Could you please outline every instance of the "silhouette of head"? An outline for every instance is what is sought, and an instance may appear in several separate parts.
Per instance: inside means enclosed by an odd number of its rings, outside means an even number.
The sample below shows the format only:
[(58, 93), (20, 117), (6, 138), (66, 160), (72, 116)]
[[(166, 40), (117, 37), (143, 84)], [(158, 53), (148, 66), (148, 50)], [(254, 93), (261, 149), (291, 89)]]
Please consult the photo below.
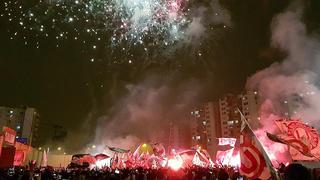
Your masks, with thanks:
[(285, 168), (284, 174), (285, 180), (311, 180), (311, 175), (308, 169), (302, 165), (301, 164), (293, 163), (291, 164)]

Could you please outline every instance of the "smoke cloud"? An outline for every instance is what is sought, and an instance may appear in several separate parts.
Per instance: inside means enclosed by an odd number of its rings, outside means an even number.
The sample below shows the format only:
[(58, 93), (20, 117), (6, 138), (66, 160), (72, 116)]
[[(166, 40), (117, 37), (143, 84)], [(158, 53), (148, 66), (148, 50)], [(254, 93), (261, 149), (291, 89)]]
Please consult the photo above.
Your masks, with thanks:
[(314, 35), (308, 33), (305, 25), (302, 21), (303, 9), (300, 3), (293, 3), (285, 12), (278, 15), (273, 19), (272, 26), (272, 35), (271, 44), (275, 47), (287, 52), (287, 57), (281, 62), (274, 63), (269, 67), (257, 73), (248, 79), (247, 85), (248, 89), (254, 89), (259, 91), (264, 109), (261, 113), (265, 116), (269, 115), (278, 116), (288, 115), (293, 118), (298, 118), (317, 126), (317, 121), (319, 120), (320, 110), (319, 81), (319, 72), (320, 48), (319, 39)]
[(131, 148), (135, 147), (142, 142), (166, 142), (169, 138), (169, 122), (175, 122), (182, 123), (185, 119), (185, 115), (190, 107), (198, 98), (199, 93), (201, 89), (200, 83), (195, 80), (179, 83), (178, 84), (174, 81), (153, 76), (154, 77), (149, 77), (137, 84), (131, 84), (126, 86), (128, 94), (117, 102), (114, 106), (107, 111), (105, 116), (101, 116), (98, 120), (95, 139), (94, 143), (102, 146), (100, 148), (105, 149), (105, 146), (114, 146), (122, 148)]
[(231, 26), (232, 24), (230, 13), (227, 9), (223, 8), (221, 4), (220, 5), (219, 0), (212, 0), (209, 5), (197, 7), (192, 9), (192, 17), (191, 23), (190, 23), (185, 31), (185, 35), (186, 37), (184, 43), (195, 45), (195, 42), (200, 43), (203, 39), (207, 38), (206, 36), (212, 33), (209, 33), (213, 26), (218, 25)]
[[(101, 152), (106, 149), (106, 145), (127, 148), (131, 148), (143, 141), (155, 141), (164, 142), (168, 140), (168, 126), (170, 121), (177, 121), (181, 122), (185, 120), (184, 115), (189, 112), (189, 107), (194, 105), (199, 99), (205, 87), (208, 79), (205, 79), (205, 84), (201, 83), (195, 79), (190, 80), (189, 75), (182, 74), (176, 75), (177, 69), (169, 71), (174, 74), (172, 79), (168, 79), (147, 73), (145, 73), (146, 78), (137, 83), (124, 85), (125, 83), (124, 82), (112, 84), (111, 82), (108, 96), (112, 96), (106, 102), (106, 111), (101, 115), (101, 107), (93, 107), (91, 113), (88, 117), (83, 126), (69, 133), (65, 145), (72, 144), (75, 138), (87, 144), (79, 147), (85, 146), (89, 147), (93, 144), (97, 146), (96, 151)], [(183, 38), (175, 46), (165, 50), (159, 49), (162, 55), (175, 58), (174, 61), (181, 61), (172, 53), (177, 53), (178, 50), (185, 52), (185, 48), (189, 49), (197, 48), (208, 36), (215, 35), (217, 29), (210, 30), (216, 25), (220, 27), (232, 25), (230, 13), (222, 7), (218, 0), (211, 0), (205, 4), (202, 2), (190, 2), (190, 12), (188, 12), (190, 22), (183, 30)], [(149, 66), (152, 58), (158, 57), (156, 50), (143, 62), (141, 67), (138, 71), (148, 71), (144, 68)], [(91, 132), (96, 127), (94, 135), (90, 134), (90, 138), (86, 136), (83, 132)], [(128, 94), (124, 97), (119, 99), (120, 94)], [(189, 51), (188, 54), (192, 55), (194, 51)], [(114, 83), (118, 79), (115, 74)], [(122, 92), (124, 86), (126, 93)], [(138, 61), (143, 61), (143, 56)], [(156, 59), (157, 63), (161, 62)], [(120, 88), (121, 92), (118, 92)]]
[[(265, 149), (278, 153), (283, 153), (287, 151), (286, 147), (280, 146), (277, 142), (276, 144), (265, 138), (265, 131), (274, 132), (278, 130), (273, 121), (282, 118), (287, 118), (300, 119), (317, 127), (320, 128), (318, 123), (320, 115), (319, 76), (320, 48), (319, 39), (314, 35), (307, 32), (306, 25), (302, 22), (303, 12), (303, 5), (296, 1), (287, 8), (285, 12), (279, 14), (273, 18), (271, 29), (272, 33), (271, 44), (274, 47), (282, 50), (288, 54), (282, 62), (276, 62), (269, 67), (258, 72), (247, 80), (247, 89), (259, 91), (261, 99), (260, 115), (261, 119), (259, 123), (262, 128), (256, 131), (259, 138), (267, 148)], [(283, 161), (284, 157), (280, 156), (275, 159)]]

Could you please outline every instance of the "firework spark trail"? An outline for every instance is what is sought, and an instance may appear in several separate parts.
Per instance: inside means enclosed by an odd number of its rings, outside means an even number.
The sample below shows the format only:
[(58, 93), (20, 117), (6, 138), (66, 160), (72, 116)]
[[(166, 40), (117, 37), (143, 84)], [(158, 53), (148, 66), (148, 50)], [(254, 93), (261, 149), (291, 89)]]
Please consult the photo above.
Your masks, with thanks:
[(114, 12), (112, 23), (119, 23), (111, 25), (116, 28), (113, 30), (112, 43), (117, 45), (124, 41), (129, 41), (135, 45), (142, 44), (146, 41), (150, 44), (154, 44), (163, 43), (163, 45), (168, 45), (172, 44), (177, 41), (182, 39), (184, 34), (183, 27), (187, 25), (190, 21), (188, 20), (185, 12), (183, 12), (182, 2), (173, 0), (169, 1), (163, 0), (141, 0), (137, 1), (131, 0), (113, 0), (110, 4), (108, 9)]
[[(25, 46), (37, 48), (46, 47), (52, 45), (59, 49), (67, 43), (74, 43), (80, 47), (82, 52), (88, 55), (89, 62), (95, 62), (96, 59), (102, 58), (98, 50), (104, 50), (111, 53), (112, 57), (109, 62), (114, 63), (120, 63), (127, 62), (131, 64), (136, 55), (142, 62), (144, 57), (149, 61), (154, 57), (165, 54), (169, 55), (176, 50), (182, 47), (200, 47), (202, 40), (212, 31), (216, 31), (213, 25), (224, 24), (228, 24), (228, 12), (224, 11), (216, 0), (212, 0), (210, 6), (195, 6), (187, 0), (74, 0), (70, 1), (62, 0), (45, 0), (31, 6), (19, 1), (6, 0), (1, 4), (4, 8), (4, 12), (0, 12), (0, 16), (7, 25), (8, 38), (13, 41), (24, 42)], [(203, 54), (199, 52), (199, 57)]]
[[(19, 24), (26, 29), (29, 25), (28, 29), (33, 30), (43, 31), (44, 29), (42, 24), (45, 19), (51, 18), (53, 26), (51, 27), (57, 27), (58, 23), (65, 26), (72, 26), (72, 23), (83, 21), (90, 26), (88, 32), (107, 31), (112, 31), (112, 35), (111, 42), (115, 44), (119, 44), (125, 41), (133, 42), (135, 45), (145, 43), (142, 41), (153, 39), (154, 43), (158, 43), (161, 41), (167, 45), (182, 38), (183, 36), (183, 27), (191, 22), (187, 18), (181, 0), (101, 0), (79, 1), (77, 0), (73, 2), (57, 1), (43, 2), (31, 8), (27, 8), (22, 5), (15, 9), (16, 4), (18, 3), (9, 1), (5, 6), (9, 16), (20, 9), (19, 17), (13, 17), (20, 20)], [(58, 15), (54, 19), (53, 15)], [(44, 13), (40, 12), (45, 9)], [(24, 24), (23, 21), (29, 22)]]

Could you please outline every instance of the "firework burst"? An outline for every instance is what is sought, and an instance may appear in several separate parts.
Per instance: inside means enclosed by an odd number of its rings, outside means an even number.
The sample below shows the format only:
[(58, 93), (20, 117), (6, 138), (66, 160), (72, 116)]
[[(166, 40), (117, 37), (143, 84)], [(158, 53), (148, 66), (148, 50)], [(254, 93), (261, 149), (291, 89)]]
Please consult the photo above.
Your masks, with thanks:
[(124, 41), (129, 42), (134, 45), (145, 43), (159, 45), (157, 44), (169, 45), (183, 38), (184, 33), (183, 28), (190, 22), (187, 18), (187, 14), (184, 11), (184, 3), (182, 1), (168, 0), (137, 0), (139, 1), (131, 0), (113, 0), (110, 4), (108, 9), (114, 14), (111, 22), (117, 24), (113, 24), (112, 27), (117, 27), (113, 30), (112, 43), (117, 45), (122, 43)]

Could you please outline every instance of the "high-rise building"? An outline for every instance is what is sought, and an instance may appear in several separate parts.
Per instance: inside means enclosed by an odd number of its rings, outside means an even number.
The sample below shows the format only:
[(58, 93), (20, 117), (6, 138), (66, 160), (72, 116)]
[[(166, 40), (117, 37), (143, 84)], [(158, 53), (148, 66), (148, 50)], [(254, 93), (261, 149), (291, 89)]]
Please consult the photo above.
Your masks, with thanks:
[(214, 102), (208, 102), (196, 107), (192, 110), (190, 118), (191, 126), (192, 139), (193, 145), (198, 145), (206, 149), (213, 154), (214, 154), (217, 148), (217, 139), (222, 137), (227, 138), (238, 138), (240, 134), (241, 123), (241, 119), (240, 114), (238, 110), (241, 110), (244, 115), (248, 120), (259, 120), (259, 110), (260, 104), (257, 92), (246, 92), (246, 93), (235, 95), (230, 94), (226, 95)]
[(229, 94), (219, 99), (219, 105), (220, 109), (219, 110), (220, 114), (221, 132), (221, 136), (219, 137), (228, 137), (237, 138), (240, 134), (240, 128), (241, 124), (240, 119), (240, 115), (238, 111), (240, 103), (239, 100), (238, 96), (236, 96)]
[(238, 95), (238, 96), (241, 102), (240, 105), (241, 105), (240, 107), (242, 112), (248, 121), (248, 122), (260, 120), (259, 109), (261, 105), (261, 100), (258, 95), (258, 92), (256, 91), (246, 91), (248, 92)]
[(258, 92), (254, 91), (248, 91), (246, 92), (241, 94), (235, 95), (230, 95), (232, 94), (227, 95), (222, 98), (219, 99), (219, 103), (221, 119), (221, 136), (224, 137), (232, 137), (236, 138), (239, 136), (241, 124), (241, 118), (238, 110), (240, 110), (249, 122), (257, 122), (260, 120), (259, 111), (261, 104), (258, 94)]
[(182, 123), (181, 122), (177, 123), (170, 122), (169, 131), (169, 135), (168, 150), (174, 149), (187, 148), (191, 146), (190, 133), (190, 126), (189, 128), (188, 124)]
[(282, 109), (281, 114), (282, 116), (287, 118), (290, 119), (297, 116), (297, 110), (302, 109), (303, 109), (306, 104), (304, 101), (304, 97), (306, 96), (310, 96), (314, 95), (314, 92), (309, 92), (305, 93), (299, 93), (301, 94), (295, 93), (290, 96), (286, 97), (286, 99), (279, 103), (282, 105), (281, 108)]
[(37, 145), (38, 133), (39, 119), (39, 115), (36, 109), (28, 107), (19, 108), (3, 107), (4, 106), (0, 107), (0, 128), (2, 129), (4, 126), (9, 127), (13, 129), (17, 132), (16, 139), (25, 143), (29, 145), (33, 145), (33, 146)]
[(215, 150), (216, 149), (216, 145), (215, 141), (216, 137), (222, 132), (220, 130), (221, 128), (219, 123), (220, 117), (217, 113), (218, 109), (215, 107), (217, 107), (217, 103), (213, 102), (208, 102), (195, 108), (192, 110), (190, 118), (191, 122), (191, 126), (192, 144), (194, 146), (198, 145), (205, 149), (206, 149), (210, 152)]

